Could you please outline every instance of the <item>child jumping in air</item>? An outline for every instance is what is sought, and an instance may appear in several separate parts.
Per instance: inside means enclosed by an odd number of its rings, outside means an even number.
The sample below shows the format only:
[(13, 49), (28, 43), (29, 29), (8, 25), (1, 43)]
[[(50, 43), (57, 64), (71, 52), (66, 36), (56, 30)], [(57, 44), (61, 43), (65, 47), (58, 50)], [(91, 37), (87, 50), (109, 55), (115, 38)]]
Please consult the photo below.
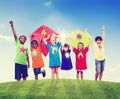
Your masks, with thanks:
[(81, 80), (83, 80), (83, 70), (86, 70), (87, 68), (86, 59), (86, 55), (89, 49), (88, 47), (84, 48), (84, 44), (81, 42), (79, 43), (78, 44), (78, 48), (76, 49), (77, 48), (73, 48), (73, 52), (75, 53), (76, 57), (76, 69), (77, 71), (76, 73), (76, 77), (78, 80), (80, 76)]
[(23, 80), (27, 80), (26, 79), (28, 75), (28, 69), (26, 69), (30, 67), (29, 58), (28, 52), (28, 48), (24, 45), (26, 41), (26, 36), (22, 35), (18, 38), (16, 32), (14, 28), (13, 23), (12, 21), (8, 22), (10, 23), (14, 37), (16, 45), (16, 56), (14, 62), (15, 60), (15, 79), (18, 81), (22, 80), (20, 79), (23, 78)]
[(45, 77), (46, 75), (45, 70), (42, 70), (40, 69), (44, 67), (44, 63), (42, 58), (41, 47), (39, 46), (37, 41), (36, 40), (32, 40), (31, 43), (31, 50), (30, 48), (31, 52), (32, 62), (32, 67), (34, 72), (35, 78), (35, 80), (38, 80), (38, 74), (41, 74), (42, 72), (42, 76)]
[(105, 28), (103, 25), (102, 30), (102, 38), (101, 36), (97, 36), (95, 39), (95, 42), (93, 42), (93, 41), (87, 30), (87, 28), (85, 31), (88, 36), (91, 43), (94, 49), (95, 60), (96, 70), (95, 76), (95, 80), (97, 80), (99, 76), (99, 80), (102, 80), (103, 73), (105, 64), (105, 59), (104, 50), (105, 36)]
[[(48, 47), (49, 53), (49, 66), (51, 69), (52, 73), (51, 77), (52, 75), (52, 79), (54, 79), (56, 75), (57, 80), (59, 77), (59, 75), (58, 70), (60, 66), (60, 62), (59, 49), (61, 45), (61, 43), (59, 42), (57, 42), (57, 37), (54, 35), (50, 36), (52, 37), (48, 36), (47, 38), (44, 38), (44, 42), (45, 42), (47, 49)], [(49, 39), (50, 37), (50, 40), (51, 44), (48, 44), (46, 40)]]
[[(61, 66), (61, 70), (67, 71), (72, 69), (73, 68), (70, 54), (71, 52), (70, 47), (67, 43), (65, 44), (61, 47), (61, 49), (62, 61)], [(65, 75), (64, 74), (64, 76), (65, 76)]]

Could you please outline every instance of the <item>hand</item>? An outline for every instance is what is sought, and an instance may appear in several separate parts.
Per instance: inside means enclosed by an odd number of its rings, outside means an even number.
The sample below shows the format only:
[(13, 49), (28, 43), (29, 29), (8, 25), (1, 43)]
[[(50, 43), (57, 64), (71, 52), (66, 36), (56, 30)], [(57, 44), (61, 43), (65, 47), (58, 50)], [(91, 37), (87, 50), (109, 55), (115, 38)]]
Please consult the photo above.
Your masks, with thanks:
[(88, 29), (86, 27), (84, 30), (85, 33), (88, 33)]
[(10, 23), (11, 27), (13, 27), (13, 21), (8, 22)]
[(105, 31), (105, 26), (103, 24), (102, 29), (102, 31)]
[(30, 68), (30, 64), (28, 62), (28, 68)]

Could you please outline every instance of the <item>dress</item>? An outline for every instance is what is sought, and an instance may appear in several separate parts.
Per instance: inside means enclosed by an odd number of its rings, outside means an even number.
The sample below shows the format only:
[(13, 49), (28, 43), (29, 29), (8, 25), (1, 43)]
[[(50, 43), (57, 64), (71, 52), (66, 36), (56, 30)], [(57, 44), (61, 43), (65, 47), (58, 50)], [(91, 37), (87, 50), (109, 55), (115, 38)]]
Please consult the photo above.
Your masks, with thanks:
[(76, 70), (83, 70), (87, 69), (86, 59), (86, 55), (89, 49), (87, 46), (85, 49), (81, 50), (79, 50), (75, 48), (73, 48), (73, 51), (76, 55)]
[(59, 43), (58, 41), (55, 45), (47, 44), (46, 47), (48, 48), (49, 52), (49, 67), (53, 68), (58, 67), (60, 66), (60, 62), (59, 49), (61, 45), (60, 41)]
[(61, 70), (69, 70), (73, 68), (70, 55), (71, 50), (69, 48), (68, 51), (65, 51), (61, 49), (62, 61), (61, 66)]

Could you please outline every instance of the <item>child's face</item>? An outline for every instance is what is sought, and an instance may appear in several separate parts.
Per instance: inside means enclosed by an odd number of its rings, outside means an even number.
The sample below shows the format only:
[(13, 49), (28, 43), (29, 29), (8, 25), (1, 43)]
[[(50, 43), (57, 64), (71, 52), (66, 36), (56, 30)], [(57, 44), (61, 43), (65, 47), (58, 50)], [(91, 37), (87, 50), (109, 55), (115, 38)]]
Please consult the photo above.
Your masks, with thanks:
[(78, 44), (78, 49), (83, 49), (84, 48), (83, 44)]
[(68, 47), (63, 47), (64, 52), (65, 51), (68, 51)]
[(23, 36), (22, 35), (19, 39), (20, 43), (23, 44), (26, 42), (26, 38)]
[(96, 42), (97, 44), (101, 44), (103, 42), (101, 40), (97, 40)]
[(32, 45), (33, 48), (37, 48), (38, 46), (39, 45), (35, 42), (33, 42)]
[(56, 38), (55, 37), (51, 37), (50, 40), (50, 41), (53, 46), (56, 42)]

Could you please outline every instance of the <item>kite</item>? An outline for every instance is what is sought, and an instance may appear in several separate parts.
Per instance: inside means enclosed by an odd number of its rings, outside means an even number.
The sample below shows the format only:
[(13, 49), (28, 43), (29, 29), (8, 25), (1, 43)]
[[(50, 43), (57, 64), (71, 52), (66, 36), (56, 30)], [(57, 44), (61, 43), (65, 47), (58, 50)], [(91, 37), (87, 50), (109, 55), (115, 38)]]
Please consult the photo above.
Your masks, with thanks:
[(84, 32), (80, 30), (77, 30), (70, 35), (71, 42), (73, 47), (77, 48), (78, 43), (81, 42), (84, 44), (84, 48), (85, 48), (89, 45), (89, 41), (88, 37), (85, 32)]

